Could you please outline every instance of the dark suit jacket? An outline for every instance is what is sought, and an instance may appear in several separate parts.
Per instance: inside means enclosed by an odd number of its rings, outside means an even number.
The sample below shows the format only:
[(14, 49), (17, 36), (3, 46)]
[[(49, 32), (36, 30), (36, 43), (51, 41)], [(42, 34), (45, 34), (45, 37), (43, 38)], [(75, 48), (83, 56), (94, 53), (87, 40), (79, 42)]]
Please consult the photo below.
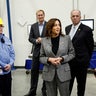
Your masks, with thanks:
[[(93, 36), (91, 28), (90, 28), (87, 26), (81, 23), (78, 29), (77, 30), (77, 31), (72, 40), (73, 45), (75, 49), (75, 55), (76, 53), (75, 57), (76, 56), (73, 60), (73, 63), (74, 61), (78, 63), (83, 64), (83, 66), (88, 66), (89, 64), (89, 63), (92, 53), (94, 45)], [(72, 25), (70, 25), (66, 27), (65, 30), (66, 34), (70, 34), (69, 33), (71, 29)], [(76, 63), (74, 64), (72, 65), (74, 65), (78, 66), (77, 65)]]
[(33, 54), (36, 58), (38, 55), (39, 57), (41, 44), (37, 44), (36, 41), (37, 38), (39, 37), (43, 38), (44, 36), (45, 38), (45, 34), (46, 30), (45, 29), (46, 22), (45, 20), (44, 26), (42, 31), (42, 35), (40, 37), (39, 31), (39, 29), (38, 22), (35, 23), (31, 25), (31, 28), (29, 38), (29, 43), (30, 41), (33, 45), (34, 47), (33, 51), (34, 49)]

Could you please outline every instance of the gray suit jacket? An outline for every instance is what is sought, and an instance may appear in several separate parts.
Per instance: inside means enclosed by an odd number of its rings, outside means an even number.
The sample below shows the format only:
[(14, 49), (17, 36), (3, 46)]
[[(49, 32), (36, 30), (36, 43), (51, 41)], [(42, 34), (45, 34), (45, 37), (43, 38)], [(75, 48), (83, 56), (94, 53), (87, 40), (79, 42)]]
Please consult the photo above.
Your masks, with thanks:
[[(56, 72), (60, 81), (63, 82), (67, 80), (70, 80), (71, 79), (70, 68), (68, 62), (69, 61), (74, 58), (74, 54), (75, 55), (73, 46), (69, 36), (65, 35), (67, 36), (60, 36), (59, 47), (59, 48), (56, 55), (52, 52), (52, 48), (51, 39), (50, 37), (46, 37), (42, 39), (41, 45), (40, 56), (40, 62), (44, 64), (43, 71), (43, 79), (46, 81), (52, 81), (54, 79), (55, 73)], [(53, 65), (48, 63), (47, 60), (49, 57), (60, 57), (61, 55), (64, 59), (64, 60), (60, 65), (56, 66)]]

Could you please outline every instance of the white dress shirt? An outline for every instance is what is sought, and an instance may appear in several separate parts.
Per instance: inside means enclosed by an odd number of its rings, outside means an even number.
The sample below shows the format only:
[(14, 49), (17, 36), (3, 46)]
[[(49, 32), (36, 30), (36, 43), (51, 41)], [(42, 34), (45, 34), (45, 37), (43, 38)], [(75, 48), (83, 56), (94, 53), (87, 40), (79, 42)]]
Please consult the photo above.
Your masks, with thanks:
[(69, 35), (71, 39), (72, 40), (74, 36), (75, 35), (78, 28), (81, 23), (80, 21), (80, 23), (76, 25), (77, 26), (72, 25)]
[(43, 29), (44, 25), (44, 21), (41, 25), (39, 22), (39, 33), (41, 37)]

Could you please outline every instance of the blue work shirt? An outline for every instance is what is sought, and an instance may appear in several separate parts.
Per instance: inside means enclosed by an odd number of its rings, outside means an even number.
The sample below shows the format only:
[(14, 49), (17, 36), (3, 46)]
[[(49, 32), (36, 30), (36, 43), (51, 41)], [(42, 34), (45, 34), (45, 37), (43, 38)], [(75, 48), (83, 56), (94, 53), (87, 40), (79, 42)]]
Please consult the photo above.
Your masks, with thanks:
[[(11, 70), (11, 69), (8, 71), (4, 71), (4, 69), (3, 71), (4, 67), (6, 64), (10, 64), (12, 66), (14, 63), (15, 58), (15, 54), (13, 46), (10, 40), (10, 39), (7, 38), (4, 34), (0, 34), (0, 69), (3, 70), (2, 73), (0, 73), (0, 75), (8, 74)], [(1, 38), (3, 38), (5, 42), (2, 43), (1, 40)]]

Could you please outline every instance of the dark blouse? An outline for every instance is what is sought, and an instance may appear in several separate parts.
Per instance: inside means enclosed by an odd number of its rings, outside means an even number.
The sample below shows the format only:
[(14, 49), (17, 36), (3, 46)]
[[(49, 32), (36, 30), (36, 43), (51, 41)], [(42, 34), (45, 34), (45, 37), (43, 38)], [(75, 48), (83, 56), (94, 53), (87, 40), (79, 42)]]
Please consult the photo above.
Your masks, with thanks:
[(51, 38), (52, 48), (53, 53), (56, 55), (58, 50), (59, 44), (59, 40), (60, 36), (59, 36), (55, 38)]

